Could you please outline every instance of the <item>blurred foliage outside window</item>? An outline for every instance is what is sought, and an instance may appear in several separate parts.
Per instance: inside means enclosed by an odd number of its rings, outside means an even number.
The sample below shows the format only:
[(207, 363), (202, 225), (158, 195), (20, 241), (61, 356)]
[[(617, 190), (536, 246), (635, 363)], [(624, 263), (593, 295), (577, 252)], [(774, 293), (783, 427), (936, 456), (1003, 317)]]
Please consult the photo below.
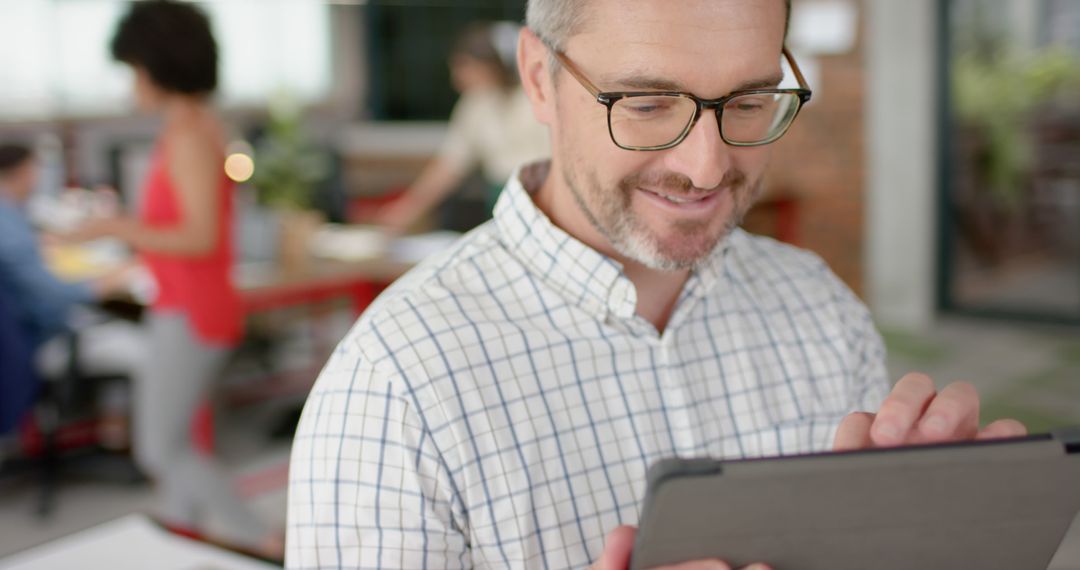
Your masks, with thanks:
[(1080, 322), (1080, 2), (1073, 0), (952, 0), (948, 3), (947, 58), (950, 122), (946, 127), (947, 177), (944, 181), (947, 245), (944, 253), (945, 307)]

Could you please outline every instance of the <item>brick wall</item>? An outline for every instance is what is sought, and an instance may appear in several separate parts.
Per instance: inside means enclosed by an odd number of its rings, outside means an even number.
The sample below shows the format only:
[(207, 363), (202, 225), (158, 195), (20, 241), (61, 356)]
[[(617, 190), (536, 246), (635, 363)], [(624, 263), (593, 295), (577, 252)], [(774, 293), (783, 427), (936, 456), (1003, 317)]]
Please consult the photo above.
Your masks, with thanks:
[[(865, 189), (864, 112), (863, 25), (852, 52), (841, 55), (817, 56), (819, 73), (813, 102), (804, 109), (785, 137), (775, 144), (765, 196), (791, 196), (798, 202), (797, 244), (821, 255), (841, 278), (861, 296), (863, 289), (864, 201)], [(753, 231), (759, 228), (769, 233), (771, 221), (760, 212), (747, 218), (747, 228)], [(852, 2), (859, 8), (861, 21), (863, 1)]]

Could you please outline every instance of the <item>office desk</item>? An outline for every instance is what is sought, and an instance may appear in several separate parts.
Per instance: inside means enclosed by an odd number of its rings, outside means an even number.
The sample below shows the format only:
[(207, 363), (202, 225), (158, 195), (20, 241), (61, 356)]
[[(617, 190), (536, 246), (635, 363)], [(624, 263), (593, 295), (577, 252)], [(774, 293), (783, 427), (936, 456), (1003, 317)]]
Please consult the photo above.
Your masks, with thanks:
[(245, 312), (249, 315), (282, 308), (318, 303), (338, 297), (350, 298), (355, 314), (361, 313), (380, 291), (411, 268), (413, 264), (382, 258), (363, 261), (347, 262), (312, 259), (306, 267), (298, 271), (286, 271), (276, 266), (242, 267), (236, 277), (236, 284), (241, 296)]
[[(251, 264), (237, 267), (235, 282), (247, 317), (278, 310), (295, 309), (316, 310), (323, 303), (341, 298), (348, 299), (354, 316), (358, 316), (384, 288), (411, 268), (414, 264), (382, 258), (348, 262), (324, 260), (312, 258), (301, 269), (288, 271), (275, 264)], [(300, 394), (306, 394), (317, 375), (322, 361), (316, 367), (274, 374), (256, 385), (232, 390), (225, 396), (230, 404), (239, 405)], [(213, 406), (207, 401), (196, 412), (192, 427), (192, 437), (197, 447), (205, 452), (212, 452), (215, 447), (215, 434)], [(339, 339), (322, 336), (316, 339), (316, 351), (328, 354)]]

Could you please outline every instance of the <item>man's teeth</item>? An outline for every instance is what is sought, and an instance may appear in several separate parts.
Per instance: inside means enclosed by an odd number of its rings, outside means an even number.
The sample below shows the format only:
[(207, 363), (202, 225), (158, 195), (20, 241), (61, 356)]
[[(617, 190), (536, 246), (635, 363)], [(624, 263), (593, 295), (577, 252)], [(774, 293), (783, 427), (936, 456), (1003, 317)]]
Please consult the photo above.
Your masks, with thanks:
[(703, 198), (684, 198), (667, 195), (660, 194), (660, 196), (669, 201), (678, 204), (682, 204), (686, 203), (695, 202), (700, 200)]

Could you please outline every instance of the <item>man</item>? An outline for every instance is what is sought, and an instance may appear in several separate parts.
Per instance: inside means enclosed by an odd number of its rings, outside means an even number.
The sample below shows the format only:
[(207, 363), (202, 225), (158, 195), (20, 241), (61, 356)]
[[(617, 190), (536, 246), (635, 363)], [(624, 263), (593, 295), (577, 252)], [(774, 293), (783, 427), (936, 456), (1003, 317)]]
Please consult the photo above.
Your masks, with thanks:
[[(126, 291), (130, 278), (125, 270), (116, 271), (97, 279), (80, 282), (65, 282), (49, 272), (41, 256), (39, 240), (24, 211), (25, 204), (38, 182), (38, 166), (30, 148), (17, 144), (0, 144), (0, 290), (11, 302), (28, 345), (38, 353), (38, 365), (48, 374), (61, 373), (66, 359), (66, 342), (56, 336), (66, 330), (76, 308)], [(80, 343), (82, 364), (92, 372), (130, 372), (138, 343), (138, 334), (126, 323), (105, 323), (93, 327), (84, 334), (86, 341)]]
[[(782, 0), (531, 0), (519, 45), (519, 70), (537, 118), (551, 129), (552, 161), (523, 168), (506, 186), (492, 222), (467, 235), (449, 252), (423, 263), (376, 301), (332, 356), (309, 398), (292, 456), (287, 561), (289, 568), (459, 567), (625, 568), (644, 490), (646, 469), (654, 460), (676, 455), (732, 458), (1021, 434), (1024, 427), (1010, 419), (979, 430), (978, 399), (969, 384), (953, 384), (938, 392), (926, 376), (908, 375), (888, 394), (881, 342), (862, 303), (815, 256), (735, 229), (760, 190), (771, 142), (786, 130), (807, 93), (778, 89), (788, 5)], [(700, 567), (727, 568), (719, 560)]]

